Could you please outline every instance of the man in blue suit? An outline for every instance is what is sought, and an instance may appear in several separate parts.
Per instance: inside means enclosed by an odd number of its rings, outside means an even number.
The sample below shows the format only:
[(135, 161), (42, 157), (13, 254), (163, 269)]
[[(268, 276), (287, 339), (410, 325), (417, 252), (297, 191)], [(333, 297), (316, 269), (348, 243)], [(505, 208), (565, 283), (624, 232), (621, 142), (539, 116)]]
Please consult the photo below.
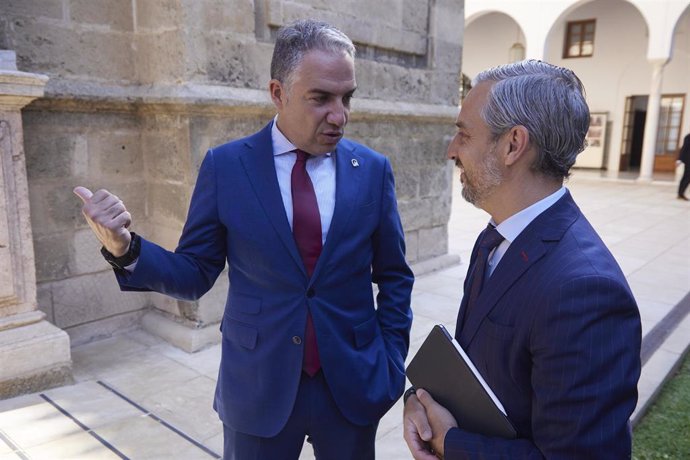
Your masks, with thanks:
[[(455, 336), (501, 402), (517, 432), (516, 440), (490, 437), (462, 429), (463, 420), (457, 420), (422, 388), (405, 392), (404, 437), (415, 459), (543, 458), (554, 459), (619, 459), (631, 457), (631, 434), (629, 419), (636, 405), (640, 362), (641, 327), (638, 308), (624, 276), (610, 252), (576, 205), (569, 191), (562, 185), (578, 153), (582, 151), (589, 122), (589, 113), (580, 80), (568, 69), (530, 60), (494, 68), (480, 73), (462, 105), (456, 124), (458, 130), (447, 151), (460, 170), (464, 198), (490, 214), (492, 223), (482, 234), (472, 253), (456, 328)], [(495, 236), (492, 248), (485, 242)]]
[[(342, 137), (356, 86), (353, 43), (342, 32), (324, 23), (304, 19), (278, 32), (271, 68), (270, 94), (278, 115), (257, 134), (210, 149), (200, 167), (187, 218), (177, 249), (173, 253), (129, 231), (131, 218), (119, 198), (102, 189), (93, 194), (81, 186), (74, 190), (84, 201), (83, 212), (104, 247), (103, 254), (114, 267), (122, 290), (153, 290), (181, 299), (195, 300), (209, 290), (227, 263), (230, 285), (222, 321), (222, 354), (214, 405), (224, 425), (224, 459), (298, 459), (306, 436), (312, 443), (317, 459), (374, 459), (374, 439), (379, 420), (402, 394), (411, 320), (410, 299), (413, 276), (405, 260), (404, 236), (397, 208), (392, 170), (388, 159), (366, 147)], [(375, 305), (372, 282), (378, 285)]]

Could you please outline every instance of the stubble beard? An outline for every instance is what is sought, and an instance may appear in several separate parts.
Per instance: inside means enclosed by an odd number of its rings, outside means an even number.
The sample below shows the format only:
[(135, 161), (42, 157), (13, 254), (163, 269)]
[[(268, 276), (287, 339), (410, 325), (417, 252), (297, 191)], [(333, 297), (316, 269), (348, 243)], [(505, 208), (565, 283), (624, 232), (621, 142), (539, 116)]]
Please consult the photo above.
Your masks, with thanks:
[(480, 207), (502, 181), (503, 175), (498, 160), (495, 155), (496, 145), (488, 152), (479, 168), (473, 172), (471, 176), (463, 169), (463, 173), (465, 177), (461, 193), (464, 199), (475, 206)]

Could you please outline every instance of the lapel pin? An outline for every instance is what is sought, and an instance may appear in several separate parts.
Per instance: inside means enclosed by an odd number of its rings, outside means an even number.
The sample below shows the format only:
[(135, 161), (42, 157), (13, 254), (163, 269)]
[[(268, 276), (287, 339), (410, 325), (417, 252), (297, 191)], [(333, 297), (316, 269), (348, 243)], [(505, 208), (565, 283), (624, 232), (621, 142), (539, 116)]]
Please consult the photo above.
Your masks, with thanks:
[(359, 163), (358, 163), (357, 159), (351, 159), (351, 163), (353, 167), (359, 167)]

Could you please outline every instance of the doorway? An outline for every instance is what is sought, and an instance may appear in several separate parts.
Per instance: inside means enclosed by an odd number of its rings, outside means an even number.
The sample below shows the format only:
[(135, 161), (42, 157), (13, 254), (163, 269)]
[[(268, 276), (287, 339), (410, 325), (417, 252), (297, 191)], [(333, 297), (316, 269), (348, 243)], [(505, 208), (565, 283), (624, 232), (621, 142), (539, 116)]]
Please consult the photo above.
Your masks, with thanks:
[[(682, 116), (684, 108), (684, 95), (672, 94), (662, 95), (660, 103), (659, 121), (656, 136), (654, 166), (654, 172), (674, 172), (676, 157), (680, 139), (680, 128), (682, 124)], [(639, 171), (641, 163), (642, 149), (648, 102), (648, 95), (637, 95), (626, 97), (623, 127), (623, 135), (619, 167), (620, 171)]]
[(626, 98), (624, 117), (623, 134), (620, 161), (619, 167), (621, 171), (639, 171), (641, 163), (642, 148), (648, 101), (648, 96), (630, 96)]
[(654, 169), (655, 172), (671, 172), (675, 171), (675, 163), (680, 145), (681, 135), (680, 131), (682, 124), (682, 118), (684, 107), (684, 100), (685, 96), (682, 94), (662, 95), (659, 117), (659, 123), (655, 148)]

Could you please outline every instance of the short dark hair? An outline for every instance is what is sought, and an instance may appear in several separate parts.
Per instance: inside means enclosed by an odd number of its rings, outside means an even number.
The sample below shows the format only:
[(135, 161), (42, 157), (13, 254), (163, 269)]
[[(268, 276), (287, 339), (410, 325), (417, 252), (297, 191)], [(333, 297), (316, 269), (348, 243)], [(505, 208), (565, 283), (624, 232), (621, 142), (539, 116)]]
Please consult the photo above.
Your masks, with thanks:
[(307, 52), (315, 49), (332, 52), (343, 52), (355, 59), (355, 47), (351, 40), (341, 31), (327, 23), (310, 19), (303, 19), (283, 27), (278, 31), (271, 64), (271, 78), (279, 81), (289, 88), (295, 70)]

